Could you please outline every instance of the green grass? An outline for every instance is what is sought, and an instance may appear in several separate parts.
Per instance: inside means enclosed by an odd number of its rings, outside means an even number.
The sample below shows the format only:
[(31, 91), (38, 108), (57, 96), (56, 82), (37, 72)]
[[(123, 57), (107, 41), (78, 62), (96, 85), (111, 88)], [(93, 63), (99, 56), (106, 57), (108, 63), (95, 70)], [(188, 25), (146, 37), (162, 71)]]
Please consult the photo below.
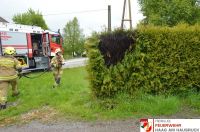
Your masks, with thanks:
[(192, 110), (193, 110), (200, 114), (200, 94), (199, 93), (195, 93), (193, 94), (189, 94), (185, 100), (184, 98), (184, 103), (188, 105), (186, 106), (190, 106), (188, 107), (192, 108)]
[[(39, 110), (45, 107), (51, 108), (55, 110), (58, 114), (58, 116), (62, 116), (62, 118), (66, 118), (82, 120), (98, 120), (115, 119), (134, 118), (138, 118), (150, 116), (172, 115), (180, 112), (182, 107), (185, 106), (200, 113), (200, 96), (191, 94), (183, 100), (183, 98), (172, 96), (167, 97), (161, 96), (156, 96), (146, 95), (142, 93), (138, 93), (135, 97), (130, 97), (125, 94), (120, 94), (113, 99), (106, 99), (102, 100), (93, 98), (91, 92), (89, 88), (89, 84), (87, 78), (87, 73), (84, 67), (80, 67), (82, 68), (65, 69), (63, 74), (61, 86), (56, 89), (52, 89), (53, 82), (53, 76), (51, 72), (47, 73), (40, 77), (35, 79), (21, 78), (19, 81), (19, 89), (21, 93), (19, 97), (11, 97), (11, 89), (9, 93), (8, 101), (12, 103), (16, 101), (17, 106), (10, 106), (5, 110), (0, 111), (0, 123), (6, 121), (4, 120), (13, 117), (18, 118), (24, 114), (34, 110)], [(35, 76), (41, 73), (28, 75), (31, 76)]]
[[(166, 115), (166, 116), (170, 115), (175, 114), (178, 112), (181, 105), (181, 103), (179, 99), (175, 97), (170, 97), (166, 98), (162, 96), (157, 96), (145, 95), (141, 93), (139, 93), (135, 98), (131, 97), (125, 94), (120, 94), (113, 100), (114, 99), (108, 100), (104, 100), (103, 105), (106, 106), (105, 111), (102, 111), (103, 115), (106, 119), (129, 118), (127, 117), (130, 117), (137, 118), (155, 116), (159, 116)], [(107, 108), (112, 108), (110, 107), (114, 107), (113, 109), (109, 109)]]

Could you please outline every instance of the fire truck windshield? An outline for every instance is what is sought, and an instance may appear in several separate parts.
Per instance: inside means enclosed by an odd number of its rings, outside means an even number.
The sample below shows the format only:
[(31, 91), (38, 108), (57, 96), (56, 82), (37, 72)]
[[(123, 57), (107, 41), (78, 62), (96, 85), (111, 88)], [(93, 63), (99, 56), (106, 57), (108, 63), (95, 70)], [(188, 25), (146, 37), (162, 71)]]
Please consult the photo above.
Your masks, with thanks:
[(58, 35), (52, 35), (51, 38), (51, 42), (58, 44), (60, 44), (60, 36)]

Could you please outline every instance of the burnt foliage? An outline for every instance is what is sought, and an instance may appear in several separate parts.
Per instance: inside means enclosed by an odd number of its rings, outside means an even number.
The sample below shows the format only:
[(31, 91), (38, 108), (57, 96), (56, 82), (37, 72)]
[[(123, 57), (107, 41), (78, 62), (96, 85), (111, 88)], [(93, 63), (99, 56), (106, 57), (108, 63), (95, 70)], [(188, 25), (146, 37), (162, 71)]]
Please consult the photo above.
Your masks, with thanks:
[(123, 59), (126, 52), (127, 51), (129, 52), (133, 50), (135, 46), (136, 36), (134, 31), (127, 31), (119, 30), (109, 33), (100, 35), (99, 49), (104, 58), (105, 62), (108, 68), (111, 65), (115, 65)]

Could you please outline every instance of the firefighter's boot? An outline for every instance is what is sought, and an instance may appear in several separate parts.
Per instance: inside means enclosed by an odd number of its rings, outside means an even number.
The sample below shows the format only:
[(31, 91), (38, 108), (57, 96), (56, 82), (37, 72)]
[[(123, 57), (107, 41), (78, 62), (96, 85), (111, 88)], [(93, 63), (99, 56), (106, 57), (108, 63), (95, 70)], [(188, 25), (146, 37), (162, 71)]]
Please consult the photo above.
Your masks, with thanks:
[(6, 102), (4, 105), (0, 104), (0, 110), (6, 109), (7, 107)]
[(59, 85), (61, 80), (61, 78), (59, 76), (56, 81), (57, 85)]
[(60, 77), (56, 77), (58, 78), (55, 78), (55, 82), (53, 86), (53, 88), (55, 88), (60, 85), (61, 78)]

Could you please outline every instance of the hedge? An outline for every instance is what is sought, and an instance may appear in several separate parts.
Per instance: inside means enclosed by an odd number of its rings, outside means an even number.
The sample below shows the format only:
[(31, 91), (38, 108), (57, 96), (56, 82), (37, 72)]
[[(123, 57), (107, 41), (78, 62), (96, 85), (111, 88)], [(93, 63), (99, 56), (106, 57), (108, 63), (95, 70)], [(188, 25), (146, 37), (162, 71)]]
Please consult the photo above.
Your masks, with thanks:
[[(100, 97), (111, 97), (120, 92), (126, 92), (132, 95), (139, 90), (141, 90), (145, 93), (171, 95), (183, 94), (189, 91), (199, 91), (200, 87), (200, 26), (197, 25), (193, 26), (181, 25), (173, 28), (167, 27), (155, 27), (151, 26), (141, 27), (134, 31), (115, 31), (109, 34), (104, 33), (93, 35), (86, 43), (86, 47), (88, 52), (89, 62), (88, 67), (90, 86), (95, 96)], [(112, 48), (101, 47), (107, 45), (108, 41), (114, 45), (124, 42), (126, 50), (122, 49), (125, 54), (115, 62), (108, 65), (106, 60), (107, 52), (112, 52)], [(105, 38), (111, 36), (116, 36), (120, 33), (127, 40), (119, 39), (121, 37), (114, 37), (107, 41), (103, 41), (102, 37)], [(102, 48), (106, 49), (106, 51), (102, 52)], [(134, 44), (126, 44), (131, 42)]]

